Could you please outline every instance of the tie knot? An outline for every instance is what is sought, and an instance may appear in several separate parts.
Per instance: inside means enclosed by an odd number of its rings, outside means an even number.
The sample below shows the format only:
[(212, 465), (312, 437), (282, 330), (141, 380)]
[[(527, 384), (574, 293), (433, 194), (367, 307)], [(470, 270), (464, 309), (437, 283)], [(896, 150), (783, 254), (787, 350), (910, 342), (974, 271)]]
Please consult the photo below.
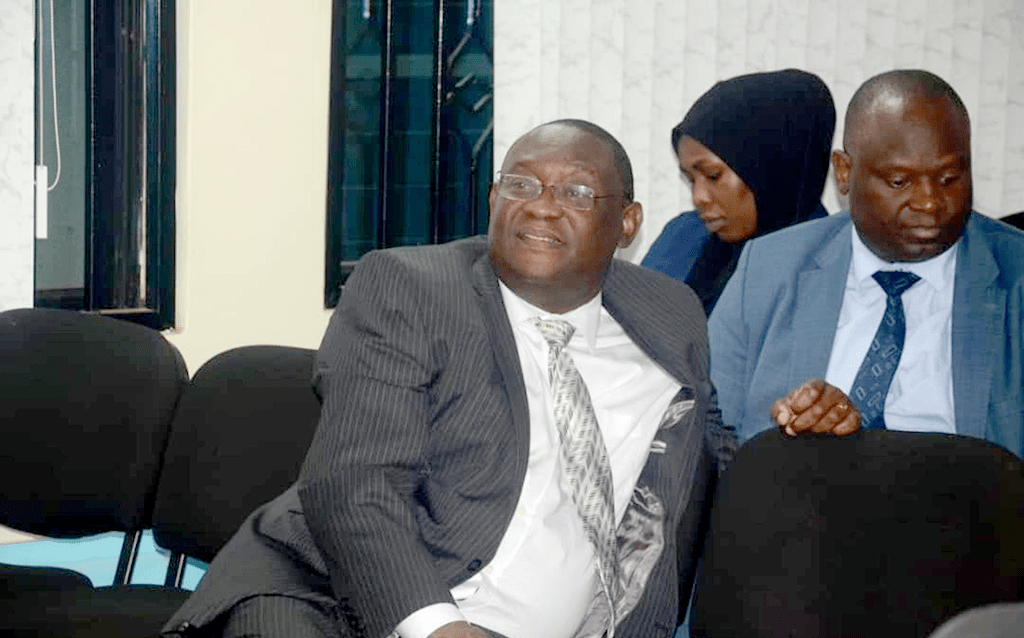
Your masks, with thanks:
[(575, 331), (575, 327), (567, 321), (555, 319), (546, 319), (534, 318), (530, 320), (537, 328), (552, 349), (561, 349), (566, 345)]
[(873, 274), (873, 277), (883, 289), (889, 297), (894, 297), (898, 298), (910, 287), (915, 283), (920, 280), (919, 276), (913, 273), (900, 271), (878, 271)]

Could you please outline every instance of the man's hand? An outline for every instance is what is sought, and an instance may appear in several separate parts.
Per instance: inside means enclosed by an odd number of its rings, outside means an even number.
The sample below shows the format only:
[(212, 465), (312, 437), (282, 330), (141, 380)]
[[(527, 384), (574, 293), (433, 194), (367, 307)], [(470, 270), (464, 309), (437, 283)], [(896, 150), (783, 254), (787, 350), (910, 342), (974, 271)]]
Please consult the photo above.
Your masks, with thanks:
[(428, 638), (492, 638), (486, 630), (463, 621), (447, 623), (435, 630)]
[(770, 408), (771, 415), (788, 436), (795, 436), (800, 432), (823, 433), (830, 433), (840, 436), (850, 435), (860, 429), (860, 412), (842, 391), (821, 379), (814, 379), (804, 383), (792, 391), (784, 398), (777, 400)]

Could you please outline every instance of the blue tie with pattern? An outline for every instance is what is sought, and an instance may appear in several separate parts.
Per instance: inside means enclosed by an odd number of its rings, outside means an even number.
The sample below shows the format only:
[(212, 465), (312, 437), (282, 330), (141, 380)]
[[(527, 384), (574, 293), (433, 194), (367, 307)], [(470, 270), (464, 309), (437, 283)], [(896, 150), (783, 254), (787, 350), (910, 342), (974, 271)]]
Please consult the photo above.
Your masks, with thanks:
[(863, 427), (885, 429), (884, 410), (886, 397), (901, 356), (905, 338), (906, 324), (901, 295), (921, 278), (913, 273), (894, 271), (877, 271), (872, 276), (887, 294), (886, 309), (879, 327), (851, 388), (850, 396), (860, 410)]
[(621, 593), (616, 533), (614, 517), (613, 487), (610, 463), (604, 441), (598, 426), (588, 390), (571, 357), (564, 349), (575, 330), (572, 324), (563, 320), (534, 318), (532, 321), (549, 345), (549, 377), (552, 394), (555, 420), (560, 434), (562, 456), (566, 475), (572, 488), (572, 497), (587, 536), (594, 548), (607, 611), (608, 625), (605, 638), (613, 638), (615, 630), (615, 608)]

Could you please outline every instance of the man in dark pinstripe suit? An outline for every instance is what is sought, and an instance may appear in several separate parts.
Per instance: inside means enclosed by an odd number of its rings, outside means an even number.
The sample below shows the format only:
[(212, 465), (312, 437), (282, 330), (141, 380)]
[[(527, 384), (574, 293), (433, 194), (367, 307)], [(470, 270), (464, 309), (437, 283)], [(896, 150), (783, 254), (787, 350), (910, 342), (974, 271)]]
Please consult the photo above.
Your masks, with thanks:
[[(640, 226), (643, 211), (632, 199), (632, 174), (624, 150), (606, 131), (586, 122), (565, 120), (537, 127), (513, 144), (490, 196), (491, 218), (488, 238), (470, 238), (445, 245), (377, 251), (364, 257), (349, 280), (319, 351), (316, 380), (324, 401), (320, 425), (296, 485), (252, 515), (214, 561), (195, 594), (167, 625), (167, 633), (238, 636), (346, 636), (446, 638), (504, 635), (514, 638), (601, 636), (607, 627), (591, 613), (598, 586), (593, 554), (563, 481), (547, 391), (546, 345), (530, 327), (532, 317), (557, 317), (571, 321), (578, 331), (566, 346), (588, 387), (612, 469), (623, 594), (616, 607), (616, 636), (670, 636), (689, 592), (709, 478), (731, 458), (736, 437), (722, 425), (709, 376), (705, 317), (693, 292), (673, 279), (612, 258), (615, 248), (628, 245)], [(794, 412), (813, 402), (790, 402)]]

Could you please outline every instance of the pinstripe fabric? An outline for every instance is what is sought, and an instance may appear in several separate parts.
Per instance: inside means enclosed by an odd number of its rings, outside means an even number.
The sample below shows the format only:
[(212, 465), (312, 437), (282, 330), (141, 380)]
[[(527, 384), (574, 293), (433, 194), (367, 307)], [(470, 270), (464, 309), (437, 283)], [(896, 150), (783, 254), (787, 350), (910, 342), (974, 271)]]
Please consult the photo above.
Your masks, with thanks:
[[(212, 565), (196, 593), (168, 625), (171, 630), (184, 621), (200, 626), (249, 594), (274, 592), (317, 599), (327, 596), (341, 603), (342, 616), (360, 624), (353, 632), (383, 638), (408, 614), (431, 603), (451, 601), (449, 589), (479, 570), (492, 558), (511, 518), (526, 469), (529, 430), (526, 394), (513, 337), (482, 236), (441, 246), (394, 249), (366, 255), (348, 281), (319, 351), (316, 380), (324, 400), (321, 422), (296, 487), (255, 513)], [(622, 262), (612, 263), (603, 290), (604, 305), (636, 343), (685, 386), (692, 387), (697, 405), (677, 426), (658, 435), (666, 452), (652, 455), (639, 480), (665, 500), (667, 543), (638, 605), (618, 626), (617, 636), (670, 636), (677, 622), (678, 593), (675, 527), (687, 502), (704, 496), (690, 493), (702, 455), (724, 463), (735, 445), (731, 433), (722, 428), (709, 379), (706, 328), (698, 301), (686, 287), (659, 274)]]
[(223, 638), (341, 638), (337, 625), (333, 620), (331, 614), (307, 602), (284, 596), (255, 596), (244, 601), (234, 608), (230, 617), (218, 631)]

